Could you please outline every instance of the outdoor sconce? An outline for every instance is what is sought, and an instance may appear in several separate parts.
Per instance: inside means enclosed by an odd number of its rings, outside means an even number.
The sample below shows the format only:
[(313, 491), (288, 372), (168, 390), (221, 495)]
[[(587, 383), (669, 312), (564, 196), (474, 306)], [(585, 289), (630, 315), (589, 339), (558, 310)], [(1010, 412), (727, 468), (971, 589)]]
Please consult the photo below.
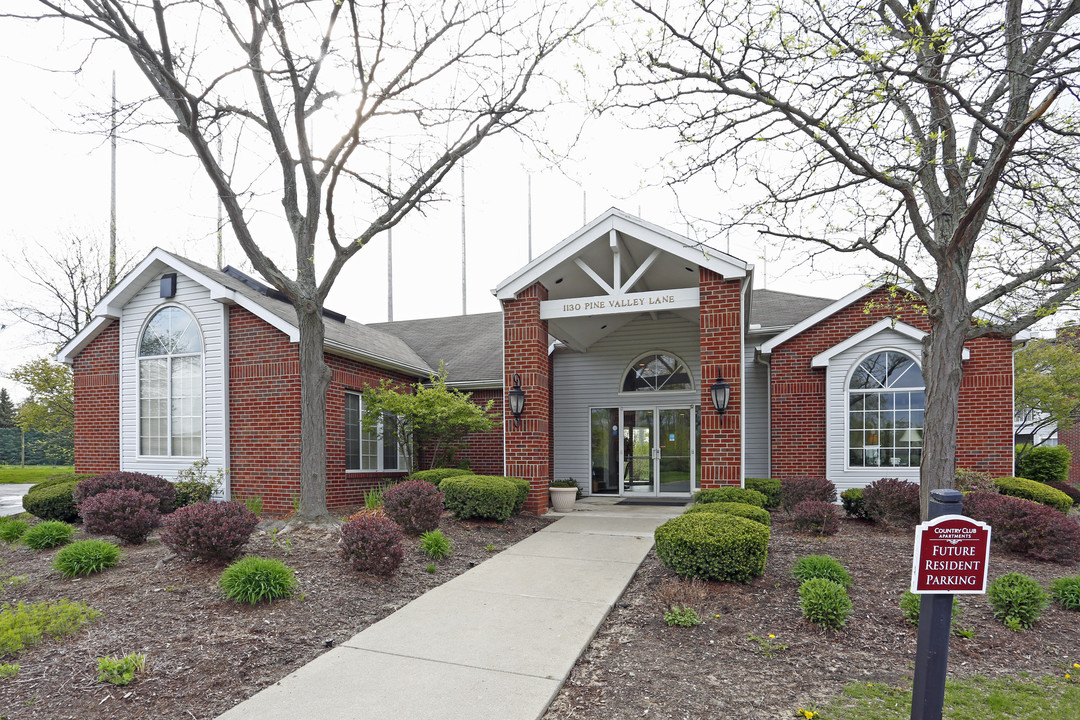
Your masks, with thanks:
[(718, 369), (717, 381), (710, 387), (710, 391), (713, 405), (719, 416), (723, 416), (727, 408), (729, 402), (731, 386), (724, 381)]
[(525, 393), (521, 386), (520, 375), (515, 373), (513, 376), (513, 386), (508, 392), (510, 410), (514, 418), (515, 427), (520, 427), (520, 418), (524, 408), (525, 400)]

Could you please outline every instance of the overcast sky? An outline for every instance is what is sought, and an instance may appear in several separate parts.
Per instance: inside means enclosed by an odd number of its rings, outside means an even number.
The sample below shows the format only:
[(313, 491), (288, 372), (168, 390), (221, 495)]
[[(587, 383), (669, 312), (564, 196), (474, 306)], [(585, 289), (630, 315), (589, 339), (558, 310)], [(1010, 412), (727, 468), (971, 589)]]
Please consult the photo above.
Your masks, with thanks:
[[(109, 147), (106, 139), (75, 121), (80, 112), (106, 112), (110, 102), (110, 74), (117, 71), (120, 102), (147, 94), (144, 81), (130, 70), (130, 59), (103, 50), (87, 59), (78, 73), (56, 71), (79, 66), (82, 56), (75, 41), (57, 25), (28, 26), (0, 22), (0, 76), (5, 79), (5, 110), (0, 115), (0, 134), (5, 140), (5, 170), (0, 203), (0, 243), (5, 258), (0, 269), (0, 297), (36, 298), (15, 260), (24, 247), (42, 244), (52, 248), (63, 235), (76, 233), (107, 244), (109, 221)], [(531, 178), (533, 256), (539, 255), (612, 205), (697, 240), (708, 238), (708, 223), (687, 224), (687, 217), (708, 219), (737, 200), (704, 183), (672, 190), (662, 186), (661, 162), (672, 149), (671, 138), (657, 131), (626, 129), (617, 116), (589, 120), (570, 160), (554, 168), (513, 137), (497, 137), (468, 157), (465, 174), (468, 313), (489, 312), (500, 308), (489, 291), (527, 261), (529, 183)], [(213, 266), (215, 253), (216, 199), (197, 162), (183, 155), (179, 135), (165, 130), (151, 147), (121, 138), (118, 154), (118, 233), (122, 249), (137, 261), (156, 245)], [(461, 230), (460, 175), (455, 169), (444, 188), (448, 199), (394, 229), (394, 316), (396, 320), (461, 313)], [(711, 237), (710, 244), (756, 265), (755, 286), (838, 298), (861, 283), (857, 271), (812, 276), (758, 243), (755, 235)], [(387, 320), (387, 241), (380, 237), (349, 262), (326, 305), (363, 323)], [(0, 372), (50, 351), (9, 315), (0, 334)], [(563, 106), (552, 126), (556, 134), (570, 134), (585, 118), (583, 111)], [(226, 228), (224, 262), (246, 267), (242, 251)], [(259, 238), (285, 263), (292, 253), (287, 239)], [(610, 75), (597, 65), (589, 82), (608, 83)], [(0, 380), (18, 398), (22, 393), (10, 381)]]

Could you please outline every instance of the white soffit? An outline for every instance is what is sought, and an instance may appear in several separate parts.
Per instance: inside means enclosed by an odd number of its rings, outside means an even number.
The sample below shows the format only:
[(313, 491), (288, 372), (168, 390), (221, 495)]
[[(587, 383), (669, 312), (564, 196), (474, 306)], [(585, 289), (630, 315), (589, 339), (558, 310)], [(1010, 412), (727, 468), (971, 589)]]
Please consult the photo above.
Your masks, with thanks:
[[(889, 318), (885, 318), (826, 350), (812, 358), (811, 367), (827, 367), (831, 359), (837, 355), (882, 332), (891, 330), (920, 342), (926, 337), (927, 333), (908, 324)], [(963, 360), (969, 360), (970, 352), (966, 346), (963, 350)]]

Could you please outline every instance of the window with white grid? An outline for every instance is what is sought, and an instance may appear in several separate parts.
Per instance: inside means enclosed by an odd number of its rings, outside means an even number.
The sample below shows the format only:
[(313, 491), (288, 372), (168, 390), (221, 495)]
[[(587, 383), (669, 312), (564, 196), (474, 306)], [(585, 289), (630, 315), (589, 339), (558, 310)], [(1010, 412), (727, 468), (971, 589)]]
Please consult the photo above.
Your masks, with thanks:
[(141, 455), (197, 457), (202, 455), (203, 417), (202, 338), (195, 318), (185, 309), (169, 305), (154, 314), (143, 330), (139, 345), (139, 451)]

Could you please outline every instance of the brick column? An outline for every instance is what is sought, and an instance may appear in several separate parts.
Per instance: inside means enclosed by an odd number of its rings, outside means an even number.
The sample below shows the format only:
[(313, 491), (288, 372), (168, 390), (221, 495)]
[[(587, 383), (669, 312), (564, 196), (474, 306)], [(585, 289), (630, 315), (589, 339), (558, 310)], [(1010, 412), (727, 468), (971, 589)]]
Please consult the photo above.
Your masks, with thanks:
[[(503, 300), (504, 334), (504, 396), (503, 408), (505, 451), (505, 471), (508, 476), (527, 479), (530, 483), (530, 492), (525, 505), (526, 511), (542, 514), (548, 509), (548, 483), (551, 478), (551, 396), (551, 365), (548, 350), (548, 323), (539, 317), (540, 301), (548, 300), (547, 290), (537, 282), (510, 300)], [(519, 374), (525, 397), (524, 410), (517, 428), (510, 410), (508, 394), (515, 374)]]
[[(699, 316), (701, 376), (701, 476), (697, 482), (702, 489), (727, 485), (740, 485), (742, 481), (742, 440), (741, 436), (742, 362), (741, 352), (742, 322), (739, 279), (727, 280), (709, 269), (701, 268), (699, 281), (700, 299)], [(716, 413), (711, 399), (710, 388), (716, 381), (718, 369), (731, 388), (728, 406), (722, 418)]]
[(102, 473), (120, 470), (119, 411), (119, 321), (114, 321), (76, 356), (73, 363), (74, 431), (75, 469), (81, 473)]

